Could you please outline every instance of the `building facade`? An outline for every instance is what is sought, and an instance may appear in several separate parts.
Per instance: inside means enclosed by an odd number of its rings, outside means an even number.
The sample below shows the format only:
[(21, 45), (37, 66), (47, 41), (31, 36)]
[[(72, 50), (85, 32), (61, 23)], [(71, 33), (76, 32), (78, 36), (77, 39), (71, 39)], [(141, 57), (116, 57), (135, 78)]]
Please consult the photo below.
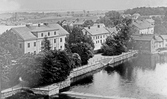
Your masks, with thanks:
[(33, 53), (35, 54), (40, 52), (41, 51), (42, 43), (44, 39), (44, 37), (47, 37), (51, 44), (51, 48), (52, 50), (57, 49), (64, 49), (65, 39), (68, 34), (68, 32), (59, 25), (57, 24), (53, 24), (43, 23), (45, 24), (31, 25), (27, 25), (23, 27), (11, 28), (10, 32), (14, 33), (14, 35), (15, 33), (18, 39), (19, 45), (18, 45), (21, 50), (25, 53)]
[(110, 34), (111, 36), (111, 33), (106, 29), (104, 24), (95, 24), (94, 26), (88, 27), (87, 27), (82, 30), (84, 34), (89, 35), (90, 35), (93, 41), (95, 46), (94, 50), (97, 50), (101, 48), (103, 42), (104, 43), (106, 39)]
[(133, 42), (133, 48), (136, 50), (138, 50), (143, 53), (147, 53), (152, 54), (157, 53), (159, 48), (163, 48), (163, 38), (162, 40), (161, 36), (155, 35), (133, 35), (132, 37), (134, 41)]

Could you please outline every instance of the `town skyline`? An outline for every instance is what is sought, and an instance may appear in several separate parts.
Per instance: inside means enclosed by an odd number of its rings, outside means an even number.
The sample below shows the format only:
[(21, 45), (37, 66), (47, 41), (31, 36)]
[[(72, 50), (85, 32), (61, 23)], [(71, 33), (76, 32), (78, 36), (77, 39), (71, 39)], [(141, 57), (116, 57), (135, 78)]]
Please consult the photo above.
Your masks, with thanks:
[(1, 12), (18, 11), (68, 11), (75, 10), (73, 11), (82, 10), (88, 10), (92, 11), (97, 10), (123, 10), (138, 7), (160, 7), (162, 6), (167, 7), (167, 1), (165, 0), (129, 0), (123, 1), (125, 0), (97, 0), (96, 2), (93, 0), (57, 0), (50, 0), (48, 1), (44, 0), (40, 0), (40, 3), (39, 0), (2, 0), (0, 3), (0, 10)]

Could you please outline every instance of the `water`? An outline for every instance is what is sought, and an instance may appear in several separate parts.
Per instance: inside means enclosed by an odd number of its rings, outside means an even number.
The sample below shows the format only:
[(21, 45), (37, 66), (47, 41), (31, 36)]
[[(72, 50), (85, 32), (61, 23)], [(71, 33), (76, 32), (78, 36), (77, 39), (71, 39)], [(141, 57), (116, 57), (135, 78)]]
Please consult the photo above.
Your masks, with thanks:
[[(167, 99), (167, 55), (139, 55), (139, 56), (129, 61), (117, 66), (116, 68), (106, 67), (101, 70), (96, 72), (91, 75), (86, 75), (88, 76), (75, 83), (68, 89), (66, 90), (69, 91), (82, 93), (86, 93), (96, 95), (112, 96), (125, 97), (140, 99)], [(70, 97), (72, 96), (65, 96), (63, 95), (59, 97), (66, 97), (63, 99), (81, 99), (76, 96)]]

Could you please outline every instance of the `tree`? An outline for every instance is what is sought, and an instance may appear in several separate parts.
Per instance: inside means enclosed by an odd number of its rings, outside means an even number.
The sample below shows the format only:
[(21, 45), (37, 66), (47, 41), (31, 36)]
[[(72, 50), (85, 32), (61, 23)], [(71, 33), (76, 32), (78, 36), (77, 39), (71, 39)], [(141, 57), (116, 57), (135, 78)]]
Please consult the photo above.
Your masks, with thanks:
[(83, 25), (84, 27), (93, 26), (94, 22), (91, 20), (86, 20)]
[(132, 48), (132, 42), (131, 44), (132, 40), (131, 38), (133, 27), (132, 29), (131, 24), (132, 20), (130, 19), (122, 19), (121, 23), (117, 25), (118, 32), (117, 35), (107, 37), (106, 40), (107, 41), (103, 44), (101, 49), (103, 53), (103, 55), (118, 55), (122, 53), (122, 52), (126, 52), (127, 50)]
[(88, 64), (87, 63), (87, 62), (92, 56), (93, 58), (93, 54), (94, 44), (91, 37), (88, 36), (83, 34), (82, 30), (80, 30), (82, 29), (78, 27), (74, 27), (72, 31), (68, 37), (66, 39), (66, 45), (65, 45), (67, 50), (70, 52), (74, 53), (78, 53), (80, 56), (82, 61), (82, 65)]
[(7, 30), (8, 31), (4, 32), (1, 36), (0, 34), (0, 46), (2, 47), (10, 53), (14, 59), (18, 58), (19, 57), (23, 54), (23, 51), (19, 48), (18, 44), (19, 46), (18, 38), (17, 40), (17, 35), (12, 32)]
[(42, 42), (42, 48), (41, 46), (42, 51), (49, 51), (51, 49), (51, 45), (50, 42), (46, 36), (45, 36), (43, 41)]
[(101, 23), (103, 23), (108, 27), (112, 27), (117, 25), (121, 23), (122, 17), (119, 12), (115, 11), (108, 11), (110, 12), (106, 12), (104, 18), (103, 16), (100, 20)]
[(31, 87), (37, 87), (42, 85), (46, 85), (62, 81), (66, 79), (70, 73), (70, 72), (72, 69), (72, 62), (69, 56), (65, 51), (55, 50), (48, 50), (46, 51), (40, 52), (40, 53), (36, 55), (30, 54), (26, 54), (21, 57), (18, 61), (18, 62), (15, 67), (17, 68), (17, 76), (22, 78), (24, 81), (28, 82), (28, 86)]
[(71, 70), (72, 70), (72, 64), (70, 58), (66, 52), (65, 51), (55, 50), (51, 50), (44, 53), (43, 65), (42, 63), (43, 69), (42, 75), (43, 79), (43, 84), (54, 83), (65, 80), (68, 76), (69, 75)]

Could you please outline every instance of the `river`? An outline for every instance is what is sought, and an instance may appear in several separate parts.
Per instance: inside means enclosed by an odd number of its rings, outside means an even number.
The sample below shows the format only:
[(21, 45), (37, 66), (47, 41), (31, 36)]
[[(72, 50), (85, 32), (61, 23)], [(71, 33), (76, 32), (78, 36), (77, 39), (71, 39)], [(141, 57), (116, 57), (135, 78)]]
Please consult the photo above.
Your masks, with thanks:
[[(167, 99), (167, 55), (161, 55), (155, 54), (157, 55), (139, 55), (136, 57), (124, 63), (119, 65), (115, 68), (108, 66), (100, 70), (95, 72), (90, 75), (88, 75), (84, 78), (72, 84), (73, 85), (69, 88), (65, 90), (67, 91), (87, 94), (96, 95), (109, 96), (114, 97), (112, 96), (121, 97), (119, 98), (125, 97), (139, 99)], [(68, 95), (61, 95), (60, 94), (59, 99), (81, 99), (81, 97)], [(95, 99), (97, 98), (86, 97), (88, 98), (83, 98), (86, 99)]]

